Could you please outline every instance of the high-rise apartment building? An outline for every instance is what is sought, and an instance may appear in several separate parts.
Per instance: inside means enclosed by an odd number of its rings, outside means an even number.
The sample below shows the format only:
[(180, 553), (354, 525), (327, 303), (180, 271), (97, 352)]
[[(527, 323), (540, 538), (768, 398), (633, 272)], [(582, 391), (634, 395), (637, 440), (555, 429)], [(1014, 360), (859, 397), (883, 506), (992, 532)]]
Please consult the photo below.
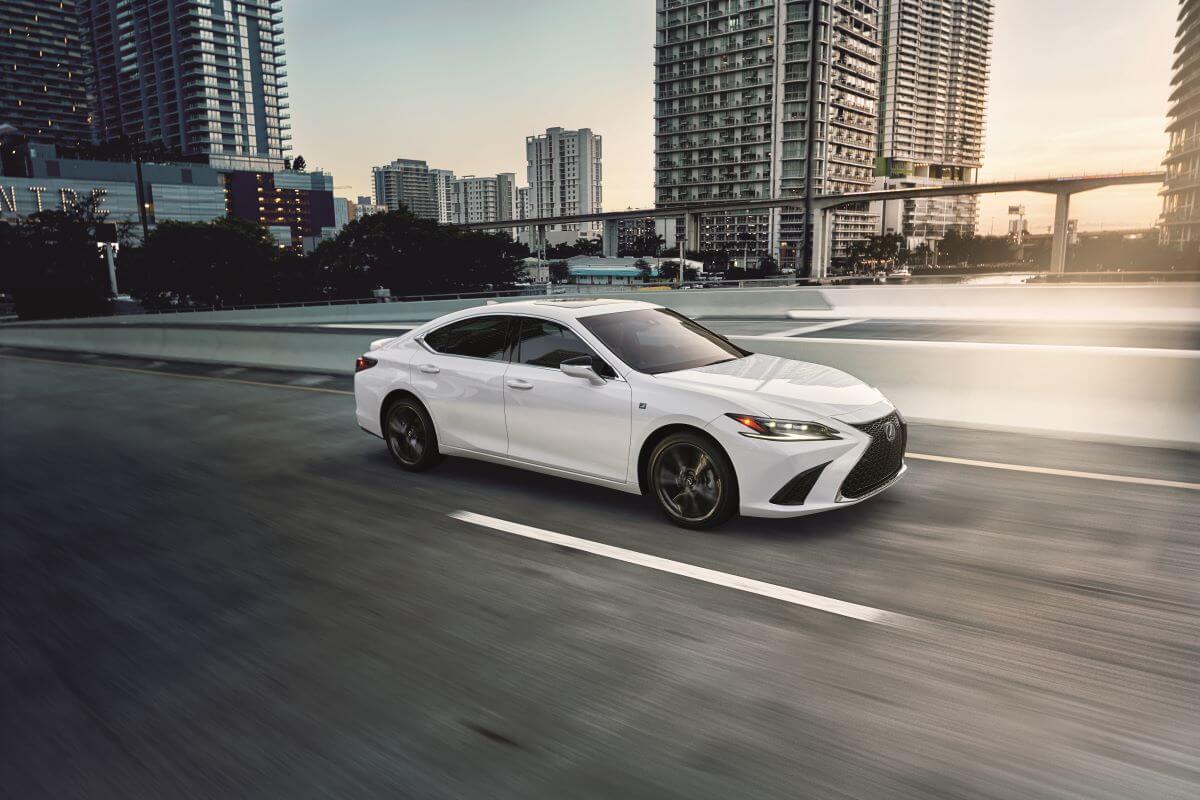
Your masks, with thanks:
[(437, 209), (437, 221), (444, 224), (456, 222), (455, 197), (455, 176), (452, 170), (429, 168), (432, 197)]
[[(546, 129), (545, 134), (529, 136), (526, 140), (527, 177), (531, 218), (553, 217), (595, 213), (602, 211), (602, 137), (589, 129), (567, 130), (560, 127)], [(582, 223), (552, 227), (564, 230), (599, 230), (599, 223)]]
[[(795, 195), (798, 205), (764, 212), (705, 215), (700, 232), (700, 247), (775, 257), (782, 267), (805, 269), (811, 234), (804, 215), (805, 194), (849, 193), (869, 189), (874, 176), (880, 56), (879, 3), (875, 0), (657, 0), (656, 85), (656, 203), (659, 207)], [(841, 208), (834, 214), (831, 247), (833, 258), (844, 256), (852, 243), (874, 233), (878, 221), (864, 204)]]
[(90, 101), (86, 80), (87, 63), (79, 16), (79, 1), (47, 2), (40, 0), (3, 0), (0, 4), (0, 125), (12, 125), (20, 133), (38, 141), (67, 145), (92, 141)]
[(481, 223), (497, 221), (497, 182), (495, 177), (483, 177), (467, 176), (454, 181), (454, 203), (456, 214), (454, 221), (460, 223)]
[(517, 198), (517, 189), (515, 173), (500, 173), (496, 175), (497, 220), (518, 219)]
[(1169, 147), (1165, 161), (1166, 179), (1163, 191), (1163, 210), (1160, 240), (1164, 244), (1195, 252), (1200, 248), (1200, 0), (1181, 0), (1179, 13), (1168, 127)]
[(532, 218), (530, 206), (529, 191), (529, 187), (517, 187), (516, 192), (514, 219), (519, 219), (523, 220)]
[(281, 161), (290, 148), (281, 0), (79, 0), (92, 60), (96, 93), (95, 128), (101, 141), (124, 138), (188, 155), (247, 157)]
[[(883, 43), (876, 188), (912, 188), (974, 182), (982, 163), (985, 114), (989, 74), (993, 0), (882, 0)], [(965, 235), (974, 233), (977, 219), (976, 196), (913, 199), (876, 204), (881, 216), (881, 232), (903, 234), (912, 246), (956, 232)]]
[(439, 221), (441, 213), (436, 188), (441, 185), (441, 175), (435, 176), (425, 160), (397, 159), (386, 165), (372, 168), (375, 204), (386, 207), (390, 211), (399, 210), (402, 206), (418, 217)]
[(485, 177), (468, 176), (455, 180), (453, 185), (455, 213), (453, 221), (459, 223), (480, 223), (516, 219), (516, 190), (514, 173), (502, 173), (495, 176)]

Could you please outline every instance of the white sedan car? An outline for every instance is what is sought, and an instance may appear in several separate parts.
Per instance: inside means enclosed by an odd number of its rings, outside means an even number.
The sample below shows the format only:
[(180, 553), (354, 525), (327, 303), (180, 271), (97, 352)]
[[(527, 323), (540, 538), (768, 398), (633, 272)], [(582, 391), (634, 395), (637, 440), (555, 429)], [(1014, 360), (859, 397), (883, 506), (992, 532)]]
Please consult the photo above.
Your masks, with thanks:
[(750, 516), (791, 518), (859, 502), (887, 488), (903, 474), (907, 429), (903, 418), (878, 390), (835, 368), (749, 352), (674, 311), (645, 302), (602, 299), (546, 299), (487, 305), (447, 314), (399, 337), (380, 340), (356, 363), (355, 388), (357, 419), (361, 428), (384, 439), (399, 467), (416, 472), (433, 466), (442, 455), (467, 456), (651, 496), (672, 523), (689, 528), (712, 527), (738, 512)]

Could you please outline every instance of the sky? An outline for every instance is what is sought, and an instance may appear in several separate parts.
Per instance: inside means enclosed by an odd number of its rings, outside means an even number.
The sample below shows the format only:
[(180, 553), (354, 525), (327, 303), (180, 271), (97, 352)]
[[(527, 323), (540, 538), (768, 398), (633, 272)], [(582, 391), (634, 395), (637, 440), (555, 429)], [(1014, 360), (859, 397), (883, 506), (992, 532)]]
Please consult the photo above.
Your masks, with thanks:
[[(332, 171), (339, 196), (370, 195), (371, 167), (399, 158), (417, 158), (461, 176), (513, 172), (525, 183), (524, 138), (552, 126), (589, 128), (603, 136), (603, 189), (605, 210), (653, 206), (653, 84), (654, 0), (284, 0), (293, 147), (310, 165)], [(1159, 169), (1167, 145), (1166, 122), (1177, 0), (997, 0), (983, 179)], [(1074, 196), (1071, 211), (1082, 229), (1141, 227), (1153, 224), (1162, 206), (1155, 185), (1106, 189)], [(1025, 204), (1031, 230), (1044, 231), (1052, 224), (1053, 198), (1034, 194), (985, 195), (980, 202), (980, 233), (1004, 232), (1008, 204)]]

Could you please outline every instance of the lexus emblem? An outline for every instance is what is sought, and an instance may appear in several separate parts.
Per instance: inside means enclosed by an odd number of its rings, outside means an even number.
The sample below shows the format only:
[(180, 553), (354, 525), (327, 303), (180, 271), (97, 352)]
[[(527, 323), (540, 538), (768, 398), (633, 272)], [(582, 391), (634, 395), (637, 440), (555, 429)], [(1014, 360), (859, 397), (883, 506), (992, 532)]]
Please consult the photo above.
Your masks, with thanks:
[(897, 435), (897, 427), (894, 422), (888, 421), (884, 427), (884, 434), (888, 442), (894, 442)]

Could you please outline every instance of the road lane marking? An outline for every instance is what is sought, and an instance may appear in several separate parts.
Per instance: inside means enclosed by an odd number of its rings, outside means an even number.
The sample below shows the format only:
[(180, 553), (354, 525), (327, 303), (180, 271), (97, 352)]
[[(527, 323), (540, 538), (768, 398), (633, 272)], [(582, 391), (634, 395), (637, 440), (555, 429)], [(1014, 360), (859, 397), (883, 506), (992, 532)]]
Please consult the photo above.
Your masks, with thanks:
[(288, 384), (275, 383), (209, 375), (197, 375), (92, 363), (38, 358), (0, 353), (0, 358), (4, 358), (37, 363), (74, 366), (97, 369), (105, 369), (128, 373), (228, 383), (282, 389), (344, 395), (353, 395), (353, 391)]
[(851, 319), (841, 319), (812, 324), (802, 327), (781, 331), (770, 335), (774, 336), (791, 337), (800, 336), (806, 334), (839, 327), (847, 326), (870, 321), (866, 318), (855, 318)]
[[(906, 458), (979, 467), (984, 468), (1104, 481), (1200, 491), (1200, 484), (1161, 479), (1088, 472), (975, 460), (911, 452), (906, 454)], [(256, 381), (212, 375), (196, 375), (84, 362), (48, 359), (0, 353), (0, 358), (39, 363), (111, 370), (138, 374), (220, 382), (272, 388), (351, 396), (354, 391)], [(95, 358), (100, 356), (96, 354), (86, 354)]]
[(581, 551), (659, 571), (664, 572), (841, 616), (868, 622), (903, 628), (916, 628), (919, 620), (899, 614), (785, 587), (618, 547), (554, 532), (467, 511), (453, 511), (449, 516), (460, 521), (490, 529)]
[(1200, 491), (1200, 484), (1160, 479), (1080, 471), (992, 462), (928, 454), (908, 453), (907, 458), (1002, 470), (1104, 481)]

